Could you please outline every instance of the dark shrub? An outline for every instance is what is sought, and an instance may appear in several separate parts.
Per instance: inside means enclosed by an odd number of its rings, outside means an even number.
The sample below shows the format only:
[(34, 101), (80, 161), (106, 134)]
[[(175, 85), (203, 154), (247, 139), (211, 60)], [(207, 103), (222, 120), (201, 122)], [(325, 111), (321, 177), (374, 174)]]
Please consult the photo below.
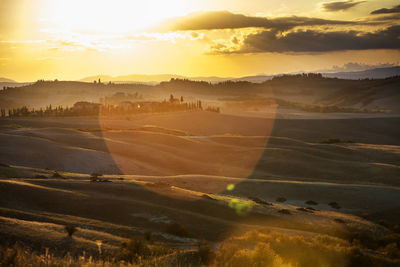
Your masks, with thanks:
[(199, 246), (198, 253), (199, 257), (202, 264), (207, 266), (211, 264), (215, 257), (215, 254), (211, 247), (207, 244), (202, 244)]
[(338, 223), (344, 224), (345, 222), (345, 221), (339, 218), (335, 218), (334, 221)]
[(120, 260), (137, 263), (140, 259), (148, 257), (152, 254), (150, 249), (144, 240), (140, 239), (133, 239), (128, 242), (121, 245), (120, 258)]
[(248, 198), (256, 203), (263, 205), (267, 205), (272, 206), (273, 204), (268, 202), (256, 197), (248, 197)]
[(73, 237), (72, 236), (77, 230), (75, 226), (71, 225), (66, 225), (65, 228), (66, 232), (67, 232), (69, 237)]
[(52, 176), (54, 178), (63, 178), (64, 180), (64, 177), (56, 171), (55, 171)]
[(318, 205), (318, 203), (312, 200), (309, 200), (305, 202), (307, 205)]
[(339, 204), (336, 202), (331, 202), (327, 204), (332, 208), (336, 209), (340, 209), (341, 208)]
[(144, 237), (146, 241), (151, 242), (153, 237), (153, 235), (151, 231), (148, 231), (144, 232)]
[(288, 215), (291, 215), (291, 212), (289, 210), (285, 209), (282, 209), (277, 212)]
[(363, 212), (361, 216), (362, 218), (366, 219), (370, 216), (369, 213), (365, 212)]
[(166, 230), (166, 233), (171, 234), (176, 236), (185, 237), (190, 237), (190, 235), (188, 231), (180, 225), (177, 223), (173, 223), (169, 225)]
[(380, 219), (378, 223), (383, 226), (386, 227), (388, 227), (389, 226), (387, 222), (385, 220), (381, 219)]
[(278, 202), (285, 202), (288, 200), (284, 197), (279, 197), (275, 200)]
[(298, 211), (306, 212), (311, 213), (315, 213), (313, 211), (302, 207), (297, 208)]

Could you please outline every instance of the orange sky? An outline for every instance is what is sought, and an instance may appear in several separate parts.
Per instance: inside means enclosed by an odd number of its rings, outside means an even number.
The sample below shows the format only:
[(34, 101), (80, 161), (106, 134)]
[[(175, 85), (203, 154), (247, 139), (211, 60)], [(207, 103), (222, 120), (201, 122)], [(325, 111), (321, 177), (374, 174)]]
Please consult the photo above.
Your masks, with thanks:
[(149, 0), (145, 1), (117, 0), (110, 1), (104, 0), (0, 0), (0, 76), (21, 81), (30, 81), (40, 79), (61, 79), (76, 80), (87, 76), (99, 74), (117, 75), (132, 74), (154, 74), (167, 73), (191, 76), (242, 76), (264, 73), (269, 74), (326, 69), (351, 62), (373, 65), (385, 63), (398, 64), (400, 60), (399, 44), (400, 30), (400, 12), (394, 7), (400, 3), (396, 0), (353, 1), (235, 0), (204, 1), (184, 0)]

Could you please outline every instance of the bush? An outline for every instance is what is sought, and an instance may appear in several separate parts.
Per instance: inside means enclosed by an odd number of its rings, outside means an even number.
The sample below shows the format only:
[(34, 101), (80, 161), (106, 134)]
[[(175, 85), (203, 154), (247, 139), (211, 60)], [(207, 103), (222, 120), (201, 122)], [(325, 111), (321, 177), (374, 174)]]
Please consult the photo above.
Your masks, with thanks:
[(65, 228), (66, 232), (67, 232), (69, 237), (73, 237), (72, 236), (77, 230), (77, 228), (75, 226), (71, 225), (66, 225)]
[(166, 233), (177, 236), (184, 237), (189, 237), (191, 236), (187, 230), (177, 223), (171, 223), (166, 229)]
[(278, 202), (285, 202), (288, 200), (284, 197), (279, 197), (275, 200)]
[(340, 209), (341, 208), (339, 204), (336, 202), (330, 202), (328, 205), (332, 208), (336, 209)]
[(211, 247), (207, 244), (200, 244), (199, 247), (198, 252), (197, 252), (199, 256), (201, 264), (206, 265), (210, 265), (213, 261), (215, 258), (215, 254)]
[(289, 215), (293, 214), (290, 212), (291, 211), (286, 209), (282, 209), (277, 212), (284, 214)]
[(144, 237), (147, 242), (151, 242), (153, 237), (153, 235), (151, 231), (148, 231), (144, 232)]
[(151, 251), (149, 247), (144, 240), (140, 239), (131, 239), (130, 241), (121, 245), (121, 249), (119, 258), (122, 260), (133, 263), (137, 263), (142, 259), (149, 257), (151, 255)]
[(55, 171), (52, 176), (54, 178), (63, 178), (64, 180), (64, 177), (56, 171)]
[(298, 207), (296, 210), (309, 213), (314, 213), (314, 211), (301, 207)]
[(272, 206), (273, 204), (268, 202), (256, 197), (248, 197), (248, 198), (256, 203), (263, 205), (265, 205)]
[(305, 202), (307, 205), (318, 205), (318, 203), (312, 200), (309, 200)]
[(345, 222), (345, 221), (339, 218), (335, 218), (334, 221), (338, 223), (344, 224)]

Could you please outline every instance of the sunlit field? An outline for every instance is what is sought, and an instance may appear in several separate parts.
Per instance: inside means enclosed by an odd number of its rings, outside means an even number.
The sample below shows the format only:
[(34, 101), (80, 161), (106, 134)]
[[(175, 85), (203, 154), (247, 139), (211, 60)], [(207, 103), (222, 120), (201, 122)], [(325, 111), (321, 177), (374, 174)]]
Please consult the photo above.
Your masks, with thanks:
[(190, 1), (124, 1), (4, 0), (0, 5), (0, 266), (294, 266), (298, 267), (343, 266), (400, 266), (400, 43), (399, 4), (395, 1), (291, 1)]

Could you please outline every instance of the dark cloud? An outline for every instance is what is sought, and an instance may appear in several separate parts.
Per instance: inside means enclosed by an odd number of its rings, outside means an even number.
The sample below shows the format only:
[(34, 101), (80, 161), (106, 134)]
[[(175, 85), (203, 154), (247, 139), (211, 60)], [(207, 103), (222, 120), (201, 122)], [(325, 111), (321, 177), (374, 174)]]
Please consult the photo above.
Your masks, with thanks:
[(323, 6), (324, 10), (330, 12), (334, 12), (347, 10), (353, 7), (362, 3), (367, 2), (365, 1), (359, 1), (349, 0), (351, 1), (336, 2), (332, 2), (324, 3)]
[(400, 5), (398, 5), (392, 8), (384, 8), (376, 10), (372, 12), (370, 13), (374, 15), (377, 14), (387, 14), (396, 13), (400, 13)]
[(400, 49), (400, 24), (377, 32), (363, 33), (356, 31), (321, 32), (313, 30), (290, 32), (283, 36), (279, 36), (276, 31), (265, 31), (260, 33), (247, 36), (241, 49), (233, 52), (322, 52), (346, 50), (388, 49)]
[(400, 21), (400, 13), (393, 13), (391, 14), (383, 14), (379, 16), (371, 17), (373, 18), (368, 18), (370, 24), (372, 25), (374, 21), (375, 22), (383, 23), (386, 22), (396, 22)]
[(254, 27), (282, 30), (287, 30), (297, 26), (337, 25), (353, 24), (355, 22), (334, 20), (328, 20), (316, 18), (302, 17), (293, 16), (289, 17), (282, 17), (270, 19), (262, 17), (247, 16), (240, 14), (236, 14), (225, 11), (217, 11), (213, 12), (205, 12), (195, 13), (185, 17), (176, 18), (168, 21), (165, 23), (163, 29), (170, 31), (206, 30), (221, 29), (232, 29)]

